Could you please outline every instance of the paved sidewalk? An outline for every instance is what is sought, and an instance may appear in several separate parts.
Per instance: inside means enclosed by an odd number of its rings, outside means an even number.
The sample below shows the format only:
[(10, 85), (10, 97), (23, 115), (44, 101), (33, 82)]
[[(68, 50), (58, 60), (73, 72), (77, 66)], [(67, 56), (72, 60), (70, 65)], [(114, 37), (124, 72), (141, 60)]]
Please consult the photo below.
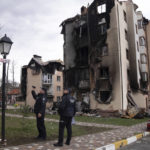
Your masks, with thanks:
[[(74, 137), (72, 140), (72, 144), (69, 146), (65, 146), (61, 148), (55, 148), (53, 145), (54, 142), (57, 142), (55, 141), (49, 141), (45, 142), (28, 144), (29, 145), (23, 145), (21, 146), (6, 148), (2, 150), (94, 150), (95, 148), (103, 146), (114, 142), (122, 139), (130, 137), (136, 134), (144, 132), (146, 129), (146, 123), (142, 123), (142, 124), (135, 125), (130, 127), (120, 127), (116, 129), (113, 129), (113, 130), (100, 133), (89, 135), (87, 135), (79, 137)], [(107, 125), (104, 125), (104, 127), (107, 127)]]

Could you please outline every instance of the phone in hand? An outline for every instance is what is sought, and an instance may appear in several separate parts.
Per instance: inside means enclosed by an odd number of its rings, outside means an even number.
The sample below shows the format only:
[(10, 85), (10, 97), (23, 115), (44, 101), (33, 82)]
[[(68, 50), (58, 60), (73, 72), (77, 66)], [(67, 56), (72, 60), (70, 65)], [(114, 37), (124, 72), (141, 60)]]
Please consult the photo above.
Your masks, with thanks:
[(36, 89), (36, 87), (34, 86), (31, 87), (34, 89)]

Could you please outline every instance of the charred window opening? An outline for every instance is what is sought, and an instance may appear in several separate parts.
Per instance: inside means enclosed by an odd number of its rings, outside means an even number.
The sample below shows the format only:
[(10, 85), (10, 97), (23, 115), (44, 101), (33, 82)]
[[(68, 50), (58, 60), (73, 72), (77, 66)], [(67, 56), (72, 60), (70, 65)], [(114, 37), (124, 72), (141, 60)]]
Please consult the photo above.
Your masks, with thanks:
[(67, 87), (71, 87), (69, 88), (76, 86), (77, 86), (77, 79), (75, 79), (75, 74), (76, 76), (75, 71), (76, 73), (75, 69), (71, 69), (69, 70), (64, 72), (64, 86)]
[(106, 4), (103, 4), (99, 6), (98, 5), (97, 10), (98, 14), (106, 13)]
[(40, 68), (36, 68), (32, 69), (32, 75), (39, 75), (40, 71)]
[(100, 67), (99, 74), (100, 78), (109, 78), (109, 68), (107, 67), (102, 67), (101, 69)]
[(126, 57), (129, 61), (129, 51), (130, 50), (126, 49)]
[(108, 46), (106, 45), (104, 46), (103, 46), (100, 52), (100, 56), (108, 56)]
[(99, 24), (98, 27), (99, 34), (100, 36), (106, 34), (107, 32), (107, 24), (105, 23), (101, 23), (103, 24)]
[(111, 92), (109, 91), (101, 91), (100, 93), (100, 97), (101, 101), (105, 102), (109, 99)]
[(126, 28), (125, 30), (125, 36), (126, 40), (128, 40), (128, 36)]
[(87, 31), (87, 27), (88, 26), (85, 25), (81, 26), (75, 29), (75, 34), (77, 38), (87, 37), (88, 33)]
[(78, 77), (79, 80), (77, 81), (79, 81), (78, 86), (80, 89), (86, 89), (90, 87), (89, 78), (89, 70), (87, 69), (80, 69), (78, 73), (79, 76)]
[(88, 64), (88, 47), (84, 47), (77, 50), (77, 59), (76, 57), (77, 61), (77, 66), (87, 66)]
[[(102, 36), (102, 35), (106, 35), (107, 31), (106, 33), (107, 30), (110, 26), (110, 14), (111, 10), (114, 6), (114, 0), (110, 0), (100, 1), (95, 0), (90, 6), (88, 9), (88, 24), (90, 40), (90, 44), (93, 46), (95, 46), (95, 44), (99, 41)], [(100, 21), (100, 20), (104, 18), (106, 20), (104, 24), (102, 25)], [(106, 23), (107, 21), (107, 25)], [(97, 10), (98, 9), (100, 10)]]
[(127, 15), (125, 11), (123, 11), (124, 17), (124, 21), (127, 22)]
[(88, 32), (87, 25), (85, 21), (81, 21), (80, 23), (81, 25), (79, 27), (75, 28), (74, 33), (73, 31), (74, 37), (74, 44), (76, 48), (76, 49), (87, 46), (88, 44)]
[(112, 95), (112, 91), (97, 91), (96, 94), (96, 99), (99, 103), (104, 104), (109, 104), (111, 102), (112, 98), (111, 93)]

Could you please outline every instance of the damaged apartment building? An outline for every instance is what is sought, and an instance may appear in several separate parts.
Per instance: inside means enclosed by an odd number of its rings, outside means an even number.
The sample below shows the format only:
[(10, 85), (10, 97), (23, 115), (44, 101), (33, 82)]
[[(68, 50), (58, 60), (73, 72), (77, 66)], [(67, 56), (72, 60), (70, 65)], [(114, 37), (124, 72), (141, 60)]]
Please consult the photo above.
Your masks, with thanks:
[(124, 113), (130, 107), (134, 106), (145, 109), (148, 107), (149, 100), (148, 93), (149, 88), (148, 83), (149, 83), (148, 60), (148, 51), (146, 41), (146, 31), (145, 29), (149, 21), (143, 17), (142, 12), (137, 11), (138, 6), (132, 2), (132, 0), (125, 1), (111, 0), (94, 0), (90, 5), (81, 7), (81, 13), (72, 18), (67, 19), (61, 23), (62, 29), (62, 33), (64, 36), (64, 61), (65, 65), (64, 74), (64, 86), (74, 89), (77, 100), (89, 102), (90, 109), (94, 110), (96, 109), (107, 112), (118, 112)]
[(43, 62), (41, 57), (36, 55), (34, 55), (27, 66), (23, 66), (22, 68), (21, 75), (21, 90), (22, 96), (25, 101), (26, 105), (33, 107), (35, 102), (35, 101), (32, 96), (31, 91), (34, 85), (36, 92), (39, 92), (41, 86), (47, 89), (47, 94), (48, 100), (47, 107), (53, 106), (51, 105), (54, 103), (60, 101), (61, 97), (63, 94), (63, 72), (62, 74), (63, 66), (63, 62), (60, 60), (58, 60)]

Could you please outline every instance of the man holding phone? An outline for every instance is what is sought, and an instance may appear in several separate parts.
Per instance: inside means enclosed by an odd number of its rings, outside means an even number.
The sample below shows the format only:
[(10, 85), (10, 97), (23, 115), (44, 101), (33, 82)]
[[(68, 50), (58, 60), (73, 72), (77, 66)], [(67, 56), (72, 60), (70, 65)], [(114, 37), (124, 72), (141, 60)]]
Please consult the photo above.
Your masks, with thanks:
[(35, 100), (34, 111), (34, 112), (36, 115), (37, 127), (39, 134), (37, 137), (37, 139), (46, 140), (46, 130), (44, 120), (45, 116), (45, 112), (47, 99), (46, 89), (45, 88), (41, 88), (38, 94), (36, 94), (35, 89), (37, 87), (32, 86), (33, 90), (32, 91), (32, 95)]

